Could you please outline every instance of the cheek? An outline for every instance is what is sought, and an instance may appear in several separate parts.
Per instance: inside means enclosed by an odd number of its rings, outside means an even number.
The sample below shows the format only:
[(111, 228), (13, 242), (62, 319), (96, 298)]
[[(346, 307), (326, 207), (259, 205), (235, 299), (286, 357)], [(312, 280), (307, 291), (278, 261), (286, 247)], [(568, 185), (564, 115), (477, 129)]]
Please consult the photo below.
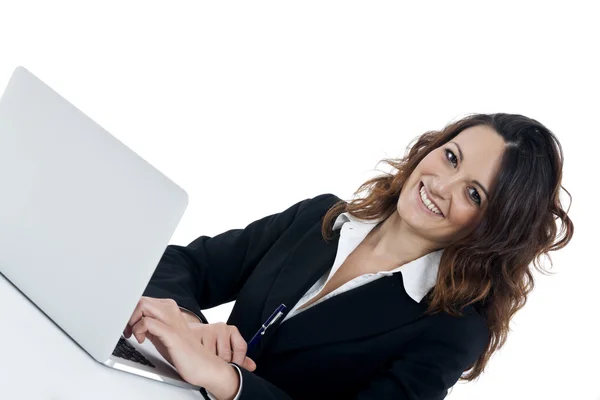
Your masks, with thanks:
[(458, 230), (472, 227), (477, 224), (480, 213), (479, 210), (467, 204), (461, 204), (459, 205), (454, 205), (451, 215), (449, 217), (451, 224)]
[(444, 167), (443, 159), (436, 149), (427, 155), (419, 164), (416, 169), (421, 173), (428, 174), (435, 172)]

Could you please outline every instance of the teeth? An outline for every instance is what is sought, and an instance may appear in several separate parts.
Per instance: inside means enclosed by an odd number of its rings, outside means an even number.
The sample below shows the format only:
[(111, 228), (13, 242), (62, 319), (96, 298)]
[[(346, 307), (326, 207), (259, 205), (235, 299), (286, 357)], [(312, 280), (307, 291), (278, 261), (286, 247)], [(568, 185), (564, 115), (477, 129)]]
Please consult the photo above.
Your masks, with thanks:
[(439, 215), (441, 215), (441, 211), (427, 198), (424, 187), (421, 187), (420, 192), (421, 198), (426, 207), (433, 212)]

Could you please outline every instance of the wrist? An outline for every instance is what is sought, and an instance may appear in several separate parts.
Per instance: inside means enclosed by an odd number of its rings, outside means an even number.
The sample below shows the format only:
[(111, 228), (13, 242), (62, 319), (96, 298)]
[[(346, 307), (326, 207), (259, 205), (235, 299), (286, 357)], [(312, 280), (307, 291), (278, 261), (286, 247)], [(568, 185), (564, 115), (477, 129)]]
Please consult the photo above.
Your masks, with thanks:
[(203, 387), (214, 396), (217, 400), (233, 400), (239, 391), (240, 383), (240, 378), (238, 370), (232, 365), (221, 360), (221, 362), (213, 368), (211, 368), (211, 373), (207, 374), (205, 369), (202, 378), (202, 383), (198, 385)]
[(182, 309), (181, 308), (181, 312), (183, 316), (187, 323), (198, 323), (202, 324), (203, 322), (194, 314), (186, 310)]

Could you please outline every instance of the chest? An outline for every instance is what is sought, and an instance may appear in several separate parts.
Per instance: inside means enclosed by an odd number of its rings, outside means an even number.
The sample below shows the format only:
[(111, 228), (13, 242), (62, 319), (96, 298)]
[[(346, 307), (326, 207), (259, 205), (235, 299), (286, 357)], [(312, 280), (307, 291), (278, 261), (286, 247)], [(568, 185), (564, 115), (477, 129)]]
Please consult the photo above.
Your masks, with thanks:
[(318, 301), (329, 294), (333, 292), (348, 282), (362, 275), (391, 269), (389, 260), (377, 256), (366, 246), (359, 245), (344, 261), (324, 287), (319, 294), (300, 307), (301, 310)]

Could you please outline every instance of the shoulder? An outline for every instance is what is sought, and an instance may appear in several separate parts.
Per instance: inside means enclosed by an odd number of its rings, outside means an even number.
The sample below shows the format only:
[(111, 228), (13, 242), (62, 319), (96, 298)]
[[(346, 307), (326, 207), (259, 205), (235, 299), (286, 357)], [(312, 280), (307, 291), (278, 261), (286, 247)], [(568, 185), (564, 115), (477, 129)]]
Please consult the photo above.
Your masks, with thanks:
[(312, 198), (312, 200), (315, 204), (330, 205), (330, 206), (341, 200), (339, 197), (334, 194), (328, 193), (324, 194), (321, 194)]
[(468, 306), (463, 309), (461, 316), (455, 316), (445, 313), (438, 313), (431, 316), (433, 324), (425, 335), (433, 339), (445, 342), (473, 355), (477, 355), (484, 351), (489, 341), (490, 334), (485, 317), (475, 310), (474, 306)]
[(305, 215), (312, 214), (321, 216), (325, 214), (329, 209), (341, 200), (338, 196), (330, 193), (321, 194), (311, 198), (304, 200), (299, 208), (298, 213), (304, 213)]

